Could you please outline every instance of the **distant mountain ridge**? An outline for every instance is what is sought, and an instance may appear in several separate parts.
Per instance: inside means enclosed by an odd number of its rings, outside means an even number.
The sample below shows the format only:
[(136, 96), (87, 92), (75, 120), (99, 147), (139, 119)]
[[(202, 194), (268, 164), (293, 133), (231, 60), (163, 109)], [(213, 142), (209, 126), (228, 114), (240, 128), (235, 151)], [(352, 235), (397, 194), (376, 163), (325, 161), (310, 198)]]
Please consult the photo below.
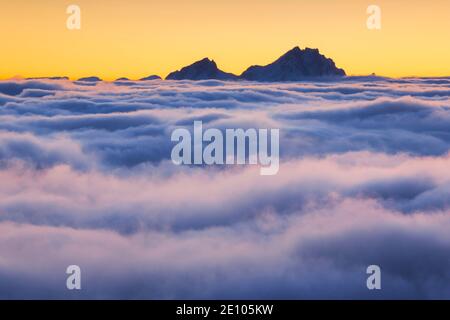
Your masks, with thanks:
[(252, 66), (242, 73), (241, 78), (246, 80), (261, 81), (296, 81), (312, 77), (346, 76), (344, 69), (337, 68), (333, 60), (322, 55), (318, 49), (314, 49), (306, 48), (302, 50), (298, 47), (296, 47), (286, 53), (274, 62), (265, 66)]
[(69, 80), (69, 77), (65, 76), (52, 76), (50, 77), (36, 77), (26, 78), (26, 80)]
[(86, 77), (80, 78), (76, 81), (87, 82), (101, 82), (102, 80), (102, 79), (96, 76), (89, 76), (91, 77)]
[[(237, 80), (244, 80), (266, 82), (296, 81), (322, 78), (326, 77), (330, 78), (346, 76), (346, 72), (342, 69), (337, 67), (332, 59), (321, 54), (318, 49), (305, 48), (303, 50), (296, 46), (268, 65), (263, 66), (255, 65), (250, 67), (239, 76), (219, 69), (215, 61), (208, 58), (204, 58), (169, 74), (165, 80)], [(93, 76), (80, 78), (76, 82), (79, 84), (92, 85), (103, 80), (98, 77)], [(162, 80), (162, 78), (157, 75), (151, 75), (138, 81)], [(68, 80), (68, 77), (52, 77), (48, 78), (31, 78), (28, 80), (39, 79)], [(115, 80), (116, 83), (122, 84), (128, 81), (133, 81), (128, 78), (122, 77)]]
[(148, 81), (157, 80), (161, 80), (161, 77), (157, 75), (151, 75), (147, 77), (145, 77), (140, 79), (140, 81)]
[(216, 63), (212, 60), (205, 58), (170, 74), (166, 78), (166, 80), (204, 80), (208, 79), (225, 80), (234, 80), (269, 81), (297, 81), (310, 78), (329, 77), (341, 77), (347, 75), (343, 69), (337, 68), (333, 60), (324, 56), (316, 49), (306, 48), (303, 50), (297, 46), (283, 55), (272, 63), (265, 66), (251, 66), (239, 76), (229, 73), (223, 71), (218, 68)]
[(227, 80), (237, 80), (239, 77), (233, 74), (224, 72), (219, 69), (214, 61), (207, 58), (205, 58), (185, 67), (178, 71), (175, 71), (169, 74), (166, 78), (166, 80), (204, 80), (208, 79)]

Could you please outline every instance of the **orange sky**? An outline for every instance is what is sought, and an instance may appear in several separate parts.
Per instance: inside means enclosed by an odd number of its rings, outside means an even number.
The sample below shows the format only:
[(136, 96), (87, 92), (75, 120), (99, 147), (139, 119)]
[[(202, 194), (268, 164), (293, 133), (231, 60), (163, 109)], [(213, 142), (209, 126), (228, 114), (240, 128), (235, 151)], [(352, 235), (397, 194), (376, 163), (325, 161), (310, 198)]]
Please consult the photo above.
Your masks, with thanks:
[[(38, 0), (0, 0), (0, 23), (1, 55), (0, 78), (4, 79), (19, 75), (26, 77), (65, 75), (75, 78), (94, 75), (110, 80), (123, 76), (135, 79), (152, 74), (166, 75), (170, 72), (204, 57), (213, 58), (223, 70), (239, 74), (252, 64), (267, 64), (294, 46), (319, 48), (321, 52), (331, 58), (349, 74), (356, 75), (374, 73), (389, 76), (450, 76), (450, 0), (373, 0), (369, 1), (355, 0), (183, 0)], [(66, 28), (66, 7), (74, 3), (81, 7), (82, 28), (78, 31), (71, 31)], [(382, 10), (382, 29), (377, 32), (366, 28), (367, 6), (371, 4), (378, 4)]]

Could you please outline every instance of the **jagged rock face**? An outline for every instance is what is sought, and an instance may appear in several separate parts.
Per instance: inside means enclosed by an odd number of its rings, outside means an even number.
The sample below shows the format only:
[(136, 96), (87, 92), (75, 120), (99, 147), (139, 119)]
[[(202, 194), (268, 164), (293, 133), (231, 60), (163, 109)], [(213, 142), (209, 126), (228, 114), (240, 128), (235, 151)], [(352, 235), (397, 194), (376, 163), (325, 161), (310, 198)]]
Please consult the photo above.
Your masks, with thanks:
[(156, 80), (161, 80), (161, 77), (157, 75), (150, 75), (150, 76), (140, 79), (140, 81)]
[(253, 66), (247, 69), (240, 77), (245, 80), (262, 81), (296, 81), (313, 77), (336, 76), (346, 76), (345, 71), (336, 67), (332, 59), (327, 58), (320, 54), (319, 50), (307, 48), (302, 51), (299, 47), (295, 47), (274, 62), (266, 66)]
[(189, 66), (183, 68), (179, 71), (176, 71), (169, 74), (166, 79), (169, 80), (204, 80), (208, 79), (227, 80), (234, 80), (239, 78), (235, 75), (228, 73), (224, 72), (219, 69), (214, 61), (207, 58), (196, 62)]

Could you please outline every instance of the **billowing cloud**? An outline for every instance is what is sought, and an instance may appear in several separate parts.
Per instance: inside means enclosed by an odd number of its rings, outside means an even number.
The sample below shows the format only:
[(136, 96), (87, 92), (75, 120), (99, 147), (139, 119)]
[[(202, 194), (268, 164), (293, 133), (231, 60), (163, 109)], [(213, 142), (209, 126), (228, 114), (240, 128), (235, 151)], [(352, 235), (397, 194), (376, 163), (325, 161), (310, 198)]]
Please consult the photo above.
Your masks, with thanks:
[[(65, 80), (7, 81), (0, 84), (0, 298), (391, 298), (449, 298), (450, 286), (450, 170), (450, 79), (412, 79), (350, 78), (339, 82), (268, 83), (205, 81), (170, 81), (130, 82), (126, 87), (107, 82), (85, 87)], [(179, 127), (191, 128), (195, 120), (201, 120), (206, 128), (280, 128), (281, 171), (275, 176), (259, 176), (259, 168), (252, 166), (175, 166), (170, 160), (172, 130)], [(65, 289), (65, 268), (71, 264), (79, 264), (83, 271), (83, 291), (74, 293)], [(366, 267), (376, 263), (382, 268), (383, 289), (377, 293), (366, 289)]]

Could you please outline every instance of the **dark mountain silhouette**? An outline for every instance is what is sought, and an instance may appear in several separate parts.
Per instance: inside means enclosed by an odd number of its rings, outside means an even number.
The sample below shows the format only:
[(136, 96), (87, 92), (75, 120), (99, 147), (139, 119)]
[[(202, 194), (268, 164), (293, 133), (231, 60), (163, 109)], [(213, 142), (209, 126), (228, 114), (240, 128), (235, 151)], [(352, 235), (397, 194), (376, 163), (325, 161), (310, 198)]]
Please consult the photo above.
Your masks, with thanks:
[(103, 80), (98, 77), (94, 76), (90, 77), (86, 77), (78, 79), (77, 81), (90, 82), (99, 82)]
[(38, 77), (26, 78), (26, 80), (69, 80), (69, 77), (63, 76), (53, 76), (51, 77)]
[(239, 78), (236, 75), (229, 73), (224, 72), (219, 69), (214, 61), (207, 58), (201, 60), (181, 69), (181, 70), (170, 73), (166, 78), (166, 80), (204, 80), (208, 79), (227, 80), (235, 80)]
[[(220, 70), (214, 60), (205, 58), (170, 74), (166, 78), (166, 80), (206, 80), (210, 79), (223, 80), (234, 80), (269, 81), (296, 81), (314, 78), (333, 77), (339, 77), (347, 75), (343, 69), (337, 68), (333, 60), (324, 56), (316, 49), (306, 48), (303, 50), (297, 46), (283, 55), (272, 63), (265, 66), (251, 66), (239, 76)], [(98, 77), (93, 76), (77, 79), (81, 84), (92, 85), (103, 80)], [(157, 75), (151, 75), (141, 79), (139, 81), (158, 80), (162, 79)], [(128, 78), (123, 77), (114, 81), (121, 82), (129, 81)], [(46, 79), (68, 79), (65, 77), (52, 77)], [(41, 79), (39, 78), (29, 78), (32, 79)]]
[(314, 49), (306, 48), (302, 50), (298, 47), (296, 47), (286, 53), (274, 62), (265, 66), (251, 66), (239, 77), (246, 80), (261, 81), (297, 81), (307, 78), (318, 77), (341, 76), (345, 76), (346, 74), (344, 70), (336, 67), (332, 59), (327, 58), (320, 53), (318, 49)]
[(145, 77), (140, 79), (140, 81), (156, 80), (161, 80), (161, 77), (157, 75), (151, 75), (147, 77)]

